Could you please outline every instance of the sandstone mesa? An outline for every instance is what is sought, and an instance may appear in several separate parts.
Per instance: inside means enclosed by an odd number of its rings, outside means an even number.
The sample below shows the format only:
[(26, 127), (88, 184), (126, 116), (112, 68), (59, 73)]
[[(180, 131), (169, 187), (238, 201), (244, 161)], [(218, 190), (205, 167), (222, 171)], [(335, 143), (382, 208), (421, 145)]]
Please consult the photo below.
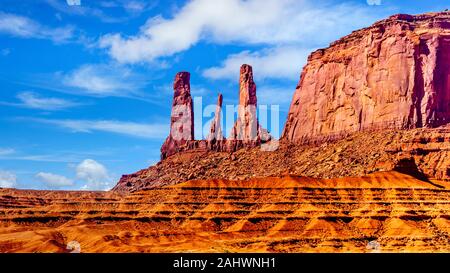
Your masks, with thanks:
[(294, 94), (282, 138), (295, 142), (308, 142), (314, 139), (329, 139), (351, 132), (374, 129), (406, 129), (428, 127), (435, 127), (446, 124), (450, 121), (450, 14), (446, 13), (433, 13), (415, 16), (400, 14), (378, 22), (369, 27), (355, 32), (331, 44), (328, 48), (315, 51), (309, 57)]

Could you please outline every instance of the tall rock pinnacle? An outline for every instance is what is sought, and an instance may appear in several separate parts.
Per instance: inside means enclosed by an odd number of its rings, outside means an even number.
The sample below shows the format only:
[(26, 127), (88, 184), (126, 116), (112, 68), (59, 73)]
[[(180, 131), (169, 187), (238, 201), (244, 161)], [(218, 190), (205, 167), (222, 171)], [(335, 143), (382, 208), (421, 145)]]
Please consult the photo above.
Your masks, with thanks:
[(185, 144), (187, 141), (194, 140), (194, 115), (192, 98), (190, 92), (190, 72), (180, 72), (176, 74), (173, 87), (174, 92), (171, 115), (171, 120), (170, 133), (166, 140), (161, 148), (161, 157), (164, 158), (177, 152), (179, 147)]
[(222, 94), (219, 94), (218, 97), (216, 109), (214, 119), (211, 123), (210, 132), (206, 139), (209, 141), (218, 140), (224, 140), (223, 134), (221, 126), (221, 113), (223, 98)]
[(234, 126), (231, 131), (230, 139), (234, 140), (251, 141), (257, 141), (259, 128), (256, 112), (257, 108), (256, 85), (253, 80), (253, 73), (251, 65), (243, 64), (240, 69), (239, 92), (239, 100), (237, 120)]

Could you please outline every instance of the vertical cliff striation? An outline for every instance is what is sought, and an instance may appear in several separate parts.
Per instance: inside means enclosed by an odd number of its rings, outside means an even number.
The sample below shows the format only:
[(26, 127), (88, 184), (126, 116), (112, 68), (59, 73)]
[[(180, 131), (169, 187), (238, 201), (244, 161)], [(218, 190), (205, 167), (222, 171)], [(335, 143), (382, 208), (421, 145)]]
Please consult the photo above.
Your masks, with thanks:
[(355, 131), (390, 128), (401, 129), (428, 127), (435, 127), (448, 123), (450, 119), (450, 13), (431, 13), (417, 16), (405, 15), (396, 15), (376, 23), (370, 27), (359, 30), (331, 44), (328, 48), (315, 51), (309, 56), (307, 64), (304, 68), (293, 98), (282, 138), (299, 143), (332, 139)]

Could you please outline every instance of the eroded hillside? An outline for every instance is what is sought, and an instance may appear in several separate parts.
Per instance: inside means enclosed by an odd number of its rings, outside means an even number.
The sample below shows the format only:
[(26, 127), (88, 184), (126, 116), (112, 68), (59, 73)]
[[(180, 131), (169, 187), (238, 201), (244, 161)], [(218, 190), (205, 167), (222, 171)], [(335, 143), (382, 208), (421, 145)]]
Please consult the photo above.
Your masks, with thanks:
[(450, 251), (450, 191), (445, 182), (425, 182), (397, 172), (380, 172), (360, 178), (320, 179), (293, 177), (250, 179), (246, 181), (204, 180), (189, 181), (181, 184), (123, 195), (115, 193), (63, 192), (0, 190), (0, 252), (65, 252), (68, 242), (76, 241), (80, 244), (81, 252), (364, 252), (371, 251), (394, 252), (429, 252)]

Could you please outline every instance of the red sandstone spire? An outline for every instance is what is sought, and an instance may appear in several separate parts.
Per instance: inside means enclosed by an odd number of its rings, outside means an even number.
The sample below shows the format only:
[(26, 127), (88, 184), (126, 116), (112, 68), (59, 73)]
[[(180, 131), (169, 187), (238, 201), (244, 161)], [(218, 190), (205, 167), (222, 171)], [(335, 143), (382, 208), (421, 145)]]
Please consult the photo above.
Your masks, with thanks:
[(209, 141), (216, 140), (224, 140), (224, 139), (221, 126), (221, 113), (223, 98), (222, 94), (219, 94), (218, 97), (216, 109), (214, 119), (211, 123), (210, 132), (206, 139)]
[(243, 64), (240, 69), (239, 90), (239, 100), (237, 120), (231, 132), (230, 139), (234, 140), (251, 141), (256, 141), (258, 138), (258, 122), (256, 114), (257, 107), (256, 86), (253, 80), (253, 76), (252, 67), (246, 64)]
[(161, 148), (161, 157), (164, 158), (178, 151), (180, 146), (185, 144), (186, 142), (194, 139), (194, 118), (193, 105), (190, 90), (190, 73), (186, 72), (180, 72), (176, 74), (173, 87), (174, 92), (171, 115), (171, 120), (170, 133), (168, 137)]

